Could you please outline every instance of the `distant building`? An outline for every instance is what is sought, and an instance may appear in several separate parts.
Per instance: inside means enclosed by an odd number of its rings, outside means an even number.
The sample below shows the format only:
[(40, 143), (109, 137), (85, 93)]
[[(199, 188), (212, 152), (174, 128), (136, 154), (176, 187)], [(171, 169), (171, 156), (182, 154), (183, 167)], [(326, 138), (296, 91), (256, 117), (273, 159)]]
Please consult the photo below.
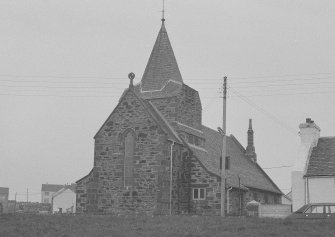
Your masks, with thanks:
[[(184, 83), (165, 27), (165, 20), (162, 18), (162, 24), (142, 79), (137, 85), (133, 84), (134, 75), (130, 74), (130, 84), (121, 97), (117, 106), (94, 137), (95, 141), (94, 166), (89, 174), (77, 181), (77, 212), (94, 213), (113, 213), (184, 214), (219, 215), (221, 207), (221, 190), (220, 161), (223, 137), (219, 132), (207, 127), (202, 124), (202, 108), (199, 92)], [(246, 203), (253, 200), (263, 203), (281, 203), (282, 192), (257, 163), (257, 158), (253, 141), (253, 133), (252, 124), (250, 119), (248, 133), (248, 145), (246, 150), (233, 135), (227, 136), (227, 145), (226, 170), (226, 197), (225, 209), (228, 215), (238, 215), (244, 211)]]
[(75, 185), (71, 185), (69, 186), (65, 186), (61, 189), (52, 195), (52, 212), (55, 213), (75, 213), (76, 209), (76, 200)]
[(320, 203), (335, 202), (335, 137), (320, 137), (320, 128), (309, 118), (307, 118), (305, 123), (299, 124), (301, 141), (299, 152), (292, 174), (292, 198), (293, 212), (305, 204), (312, 203)]
[(5, 187), (0, 187), (0, 214), (2, 213), (6, 213), (8, 208), (8, 200), (9, 192), (9, 188)]
[(64, 187), (64, 185), (52, 184), (42, 184), (41, 193), (41, 203), (50, 203), (51, 205), (52, 199), (52, 195)]

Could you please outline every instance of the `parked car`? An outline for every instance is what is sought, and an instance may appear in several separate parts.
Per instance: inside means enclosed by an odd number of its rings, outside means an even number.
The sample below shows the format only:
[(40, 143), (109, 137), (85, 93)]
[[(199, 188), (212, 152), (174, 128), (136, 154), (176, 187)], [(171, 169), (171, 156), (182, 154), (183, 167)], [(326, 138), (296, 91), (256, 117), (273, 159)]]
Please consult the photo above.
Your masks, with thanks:
[(293, 219), (322, 219), (335, 218), (335, 203), (310, 203), (312, 204), (307, 204), (301, 207), (301, 208), (290, 215), (286, 218)]

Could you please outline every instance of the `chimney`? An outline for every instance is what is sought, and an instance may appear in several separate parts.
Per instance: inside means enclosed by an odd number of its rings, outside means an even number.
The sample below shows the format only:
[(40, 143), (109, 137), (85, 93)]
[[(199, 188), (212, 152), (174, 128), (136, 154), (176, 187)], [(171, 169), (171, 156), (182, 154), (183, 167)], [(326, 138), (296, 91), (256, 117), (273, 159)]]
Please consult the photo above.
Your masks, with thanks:
[(310, 118), (306, 118), (306, 122), (299, 125), (300, 132), (299, 132), (301, 143), (300, 141), (299, 155), (296, 161), (294, 170), (299, 171), (304, 171), (306, 167), (306, 163), (309, 157), (310, 151), (311, 153), (312, 148), (316, 146), (319, 138), (320, 136), (320, 127), (316, 125), (314, 121)]
[(247, 133), (247, 142), (246, 153), (245, 153), (247, 157), (249, 157), (252, 161), (256, 163), (257, 161), (257, 156), (255, 152), (254, 141), (254, 133), (252, 127), (252, 119), (249, 119), (249, 127)]

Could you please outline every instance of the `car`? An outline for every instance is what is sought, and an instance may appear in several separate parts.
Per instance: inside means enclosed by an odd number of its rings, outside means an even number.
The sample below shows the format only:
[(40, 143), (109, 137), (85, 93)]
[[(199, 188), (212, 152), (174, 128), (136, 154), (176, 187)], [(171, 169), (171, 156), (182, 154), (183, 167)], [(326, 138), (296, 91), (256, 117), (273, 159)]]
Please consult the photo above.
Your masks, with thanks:
[(324, 219), (335, 218), (335, 203), (311, 203), (303, 206), (299, 209), (287, 217), (289, 219)]

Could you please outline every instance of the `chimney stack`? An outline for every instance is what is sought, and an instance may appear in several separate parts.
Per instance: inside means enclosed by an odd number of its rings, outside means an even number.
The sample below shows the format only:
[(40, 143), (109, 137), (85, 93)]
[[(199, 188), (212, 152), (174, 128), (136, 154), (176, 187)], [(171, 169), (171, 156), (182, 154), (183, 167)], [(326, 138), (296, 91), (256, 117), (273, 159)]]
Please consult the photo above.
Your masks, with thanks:
[(316, 146), (319, 138), (320, 136), (320, 131), (321, 131), (320, 127), (316, 125), (314, 121), (310, 118), (306, 118), (306, 122), (299, 125), (300, 133), (299, 131), (300, 139), (301, 139), (299, 151), (299, 155), (295, 163), (295, 165), (294, 170), (299, 171), (304, 171), (309, 154), (311, 152), (312, 148)]
[(248, 157), (254, 162), (256, 163), (257, 161), (257, 156), (255, 152), (254, 141), (254, 133), (252, 127), (252, 119), (249, 119), (249, 126), (247, 134), (247, 139), (246, 156)]

